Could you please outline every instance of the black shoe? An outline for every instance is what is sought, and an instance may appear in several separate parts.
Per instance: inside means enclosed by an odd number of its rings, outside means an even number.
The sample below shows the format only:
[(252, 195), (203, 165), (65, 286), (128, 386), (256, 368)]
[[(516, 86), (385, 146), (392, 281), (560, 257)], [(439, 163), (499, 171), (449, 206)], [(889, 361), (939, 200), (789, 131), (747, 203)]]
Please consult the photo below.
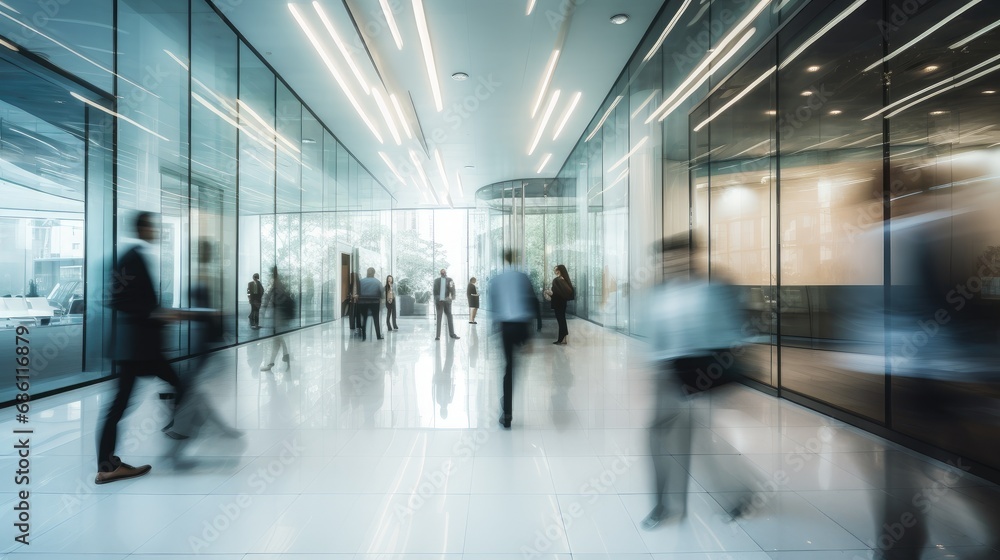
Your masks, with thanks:
[(460, 339), (460, 337), (456, 335), (452, 334), (451, 337), (453, 339)]
[(377, 340), (382, 340), (385, 338), (382, 336), (377, 336)]
[(499, 419), (499, 424), (505, 429), (511, 429), (511, 424), (512, 418), (506, 415), (502, 415)]
[(435, 340), (440, 340), (440, 337), (438, 336), (439, 337), (435, 337)]

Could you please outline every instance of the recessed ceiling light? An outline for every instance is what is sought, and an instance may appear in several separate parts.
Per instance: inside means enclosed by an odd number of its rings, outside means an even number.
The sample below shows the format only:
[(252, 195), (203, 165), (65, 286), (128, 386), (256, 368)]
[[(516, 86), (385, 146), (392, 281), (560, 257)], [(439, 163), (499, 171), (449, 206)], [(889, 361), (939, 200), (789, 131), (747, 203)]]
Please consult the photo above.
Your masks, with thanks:
[(809, 90), (808, 90), (801, 92), (801, 94), (800, 95), (805, 97), (813, 95), (813, 91)]
[(842, 114), (842, 111), (840, 110), (832, 110), (828, 113), (831, 115), (835, 115), (834, 116)]
[(925, 73), (926, 72), (931, 72), (935, 71), (939, 69), (939, 66), (935, 65), (930, 65), (924, 68)]
[(616, 25), (621, 25), (627, 22), (630, 18), (630, 16), (626, 14), (621, 13), (615, 15), (610, 18), (610, 22)]
[(468, 74), (463, 72), (455, 72), (457, 73), (453, 73), (451, 77), (456, 81), (464, 81), (468, 79)]
[(810, 72), (816, 72), (820, 70), (820, 66), (814, 65), (812, 66), (807, 67), (807, 71)]
[(765, 114), (769, 116), (773, 116), (777, 115), (777, 111), (775, 110), (769, 110), (765, 111)]
[(997, 93), (996, 90), (986, 90), (982, 92), (982, 93), (986, 95), (991, 95)]
[(302, 141), (303, 144), (316, 144), (316, 140), (311, 138), (303, 138)]
[(935, 111), (930, 112), (930, 115), (934, 116), (938, 116), (946, 114), (949, 111), (937, 110)]
[(473, 165), (467, 165), (466, 164), (465, 169), (473, 169), (476, 167)]

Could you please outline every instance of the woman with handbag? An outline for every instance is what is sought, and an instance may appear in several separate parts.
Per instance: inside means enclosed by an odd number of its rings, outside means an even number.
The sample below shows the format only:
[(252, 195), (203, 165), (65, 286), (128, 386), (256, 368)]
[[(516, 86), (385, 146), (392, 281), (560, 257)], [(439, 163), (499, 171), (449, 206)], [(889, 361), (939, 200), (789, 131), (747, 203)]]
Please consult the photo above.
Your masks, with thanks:
[(558, 264), (553, 271), (555, 276), (552, 282), (551, 288), (545, 291), (545, 294), (551, 303), (551, 307), (555, 314), (558, 325), (558, 339), (552, 344), (567, 345), (566, 338), (568, 335), (568, 329), (566, 319), (567, 302), (575, 299), (575, 292), (566, 268), (563, 264)]
[(476, 316), (479, 306), (479, 295), (477, 287), (477, 278), (471, 277), (467, 289), (468, 306), (469, 305), (470, 313), (469, 324), (476, 324)]
[(394, 290), (395, 290), (393, 275), (388, 275), (385, 282), (385, 298), (387, 310), (387, 331), (398, 330), (398, 327), (396, 323), (396, 306)]

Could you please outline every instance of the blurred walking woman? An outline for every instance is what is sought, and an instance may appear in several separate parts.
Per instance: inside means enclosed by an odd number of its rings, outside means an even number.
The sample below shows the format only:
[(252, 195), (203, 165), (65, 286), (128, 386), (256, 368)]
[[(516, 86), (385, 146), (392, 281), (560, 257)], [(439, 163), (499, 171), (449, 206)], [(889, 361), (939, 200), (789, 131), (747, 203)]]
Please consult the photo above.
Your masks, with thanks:
[(550, 289), (545, 292), (551, 298), (551, 307), (555, 314), (558, 325), (558, 338), (553, 344), (565, 345), (568, 334), (566, 315), (567, 303), (575, 298), (575, 291), (566, 268), (563, 264), (558, 264), (553, 271), (555, 276)]
[(385, 300), (387, 309), (387, 313), (386, 317), (387, 321), (387, 331), (398, 330), (398, 327), (396, 323), (396, 311), (395, 290), (394, 279), (392, 275), (387, 275), (385, 282)]
[(476, 285), (477, 281), (475, 277), (471, 277), (467, 289), (468, 305), (470, 309), (470, 313), (469, 324), (476, 324), (476, 316), (479, 306), (479, 293)]

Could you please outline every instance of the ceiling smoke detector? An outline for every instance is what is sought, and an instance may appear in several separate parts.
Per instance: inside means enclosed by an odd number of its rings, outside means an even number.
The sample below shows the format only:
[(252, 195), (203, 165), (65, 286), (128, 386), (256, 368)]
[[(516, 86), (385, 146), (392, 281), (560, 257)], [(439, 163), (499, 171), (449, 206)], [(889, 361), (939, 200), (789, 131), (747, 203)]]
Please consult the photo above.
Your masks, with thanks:
[(452, 79), (456, 81), (463, 81), (467, 80), (470, 76), (466, 73), (462, 72), (457, 72), (452, 74)]
[(629, 15), (622, 13), (614, 15), (610, 18), (610, 22), (616, 25), (621, 25), (625, 23), (630, 19)]

